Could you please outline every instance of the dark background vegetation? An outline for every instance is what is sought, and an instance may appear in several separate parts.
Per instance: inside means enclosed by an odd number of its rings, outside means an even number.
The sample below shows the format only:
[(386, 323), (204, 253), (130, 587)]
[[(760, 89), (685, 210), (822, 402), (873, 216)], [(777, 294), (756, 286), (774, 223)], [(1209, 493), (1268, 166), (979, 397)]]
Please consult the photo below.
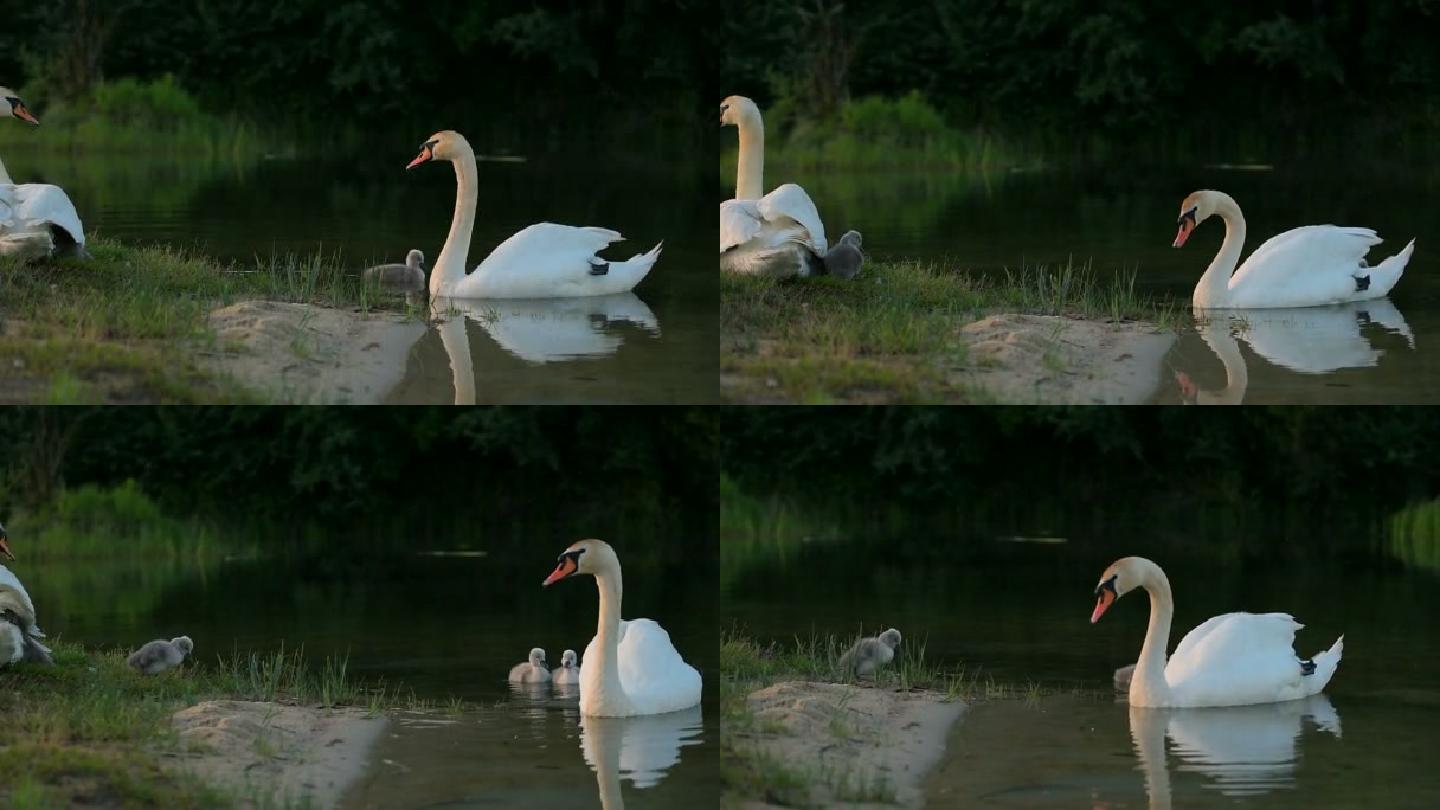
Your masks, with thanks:
[(525, 0), (163, 0), (51, 0), (41, 3), (0, 0), (0, 83), (28, 90), (41, 114), (49, 104), (83, 104), (100, 82), (123, 77), (154, 79), (170, 74), (210, 112), (240, 114), (274, 128), (294, 130), (328, 141), (343, 135), (401, 133), (420, 138), (441, 126), (473, 133), (501, 128), (559, 148), (592, 137), (643, 137), (662, 130), (670, 137), (655, 142), (675, 146), (675, 132), (688, 133), (687, 147), (712, 144), (713, 121), (696, 113), (713, 105), (713, 55), (696, 40), (712, 29), (696, 21), (708, 15), (701, 0), (627, 0), (564, 2)]
[(1257, 135), (1290, 151), (1361, 135), (1393, 148), (1397, 136), (1426, 143), (1440, 112), (1440, 48), (1440, 5), (1424, 0), (1260, 0), (1203, 4), (1139, 3), (1128, 0), (957, 0), (845, 2), (838, 0), (738, 0), (724, 5), (721, 80), (726, 93), (746, 94), (804, 120), (834, 120), (847, 99), (873, 95), (895, 98), (917, 90), (955, 126), (996, 129), (1014, 140), (1040, 141), (1053, 152), (1079, 148), (1096, 137), (1120, 143), (1168, 143), (1196, 147), (1210, 140)]
[(697, 563), (712, 558), (716, 516), (715, 416), (706, 409), (662, 408), (228, 408), (151, 409), (95, 408), (13, 408), (0, 410), (0, 520), (10, 525), (17, 512), (29, 515), (28, 523), (41, 526), (62, 491), (86, 486), (117, 487), (130, 480), (168, 516), (200, 519), (212, 526), (233, 528), (249, 543), (285, 550), (306, 537), (329, 549), (391, 547), (421, 548), (473, 536), (478, 546), (565, 544), (586, 535), (617, 541), (629, 531), (672, 540), (656, 547), (675, 560), (695, 552)]
[(751, 496), (776, 495), (812, 506), (844, 507), (857, 516), (899, 510), (912, 520), (1003, 504), (1036, 514), (1056, 503), (1066, 510), (1167, 515), (1179, 520), (1167, 528), (1181, 532), (1205, 520), (1207, 508), (1256, 515), (1256, 528), (1284, 522), (1300, 536), (1318, 521), (1371, 517), (1440, 491), (1440, 415), (1428, 408), (1246, 408), (1203, 412), (1182, 408), (1000, 408), (725, 409), (720, 424), (722, 468), (730, 486)]

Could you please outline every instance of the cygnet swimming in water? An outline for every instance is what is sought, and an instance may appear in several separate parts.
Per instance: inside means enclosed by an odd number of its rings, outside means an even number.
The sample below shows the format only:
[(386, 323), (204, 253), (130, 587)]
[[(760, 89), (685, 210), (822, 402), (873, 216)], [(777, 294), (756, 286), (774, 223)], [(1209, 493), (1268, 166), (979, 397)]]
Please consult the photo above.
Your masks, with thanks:
[(509, 672), (509, 681), (513, 683), (532, 683), (547, 682), (551, 680), (550, 670), (546, 666), (546, 655), (544, 650), (540, 648), (534, 648), (530, 651), (528, 661), (517, 665)]
[(579, 684), (579, 674), (578, 657), (574, 650), (566, 649), (562, 655), (561, 665), (553, 670), (552, 674), (554, 683), (559, 684)]
[(405, 264), (384, 264), (371, 267), (364, 271), (363, 276), (366, 283), (374, 283), (385, 290), (401, 292), (413, 292), (426, 289), (424, 254), (419, 250), (413, 249), (408, 252)]
[(178, 666), (193, 652), (193, 641), (187, 636), (181, 636), (168, 640), (155, 640), (147, 643), (129, 657), (127, 663), (142, 674), (153, 675)]
[(892, 661), (896, 650), (901, 641), (901, 633), (892, 627), (876, 637), (861, 638), (839, 659), (839, 665), (843, 674), (858, 677), (873, 677), (879, 667)]

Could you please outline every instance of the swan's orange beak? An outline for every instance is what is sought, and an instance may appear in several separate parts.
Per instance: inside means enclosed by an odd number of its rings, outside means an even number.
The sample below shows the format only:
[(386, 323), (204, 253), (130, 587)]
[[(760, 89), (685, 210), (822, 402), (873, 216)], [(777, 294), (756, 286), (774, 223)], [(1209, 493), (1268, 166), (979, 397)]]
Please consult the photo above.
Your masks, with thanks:
[(423, 146), (418, 156), (409, 163), (406, 167), (407, 170), (433, 159), (433, 147), (428, 144)]
[(542, 583), (542, 587), (550, 585), (575, 573), (578, 567), (576, 560), (572, 557), (567, 555), (563, 557), (552, 572)]
[(1092, 624), (1096, 623), (1101, 616), (1115, 600), (1115, 592), (1107, 588), (1102, 590), (1098, 596), (1096, 605), (1092, 613), (1091, 620)]
[(1171, 247), (1177, 248), (1182, 247), (1195, 227), (1194, 221), (1186, 218), (1179, 223), (1179, 229)]
[(7, 558), (12, 561), (16, 559), (9, 547), (5, 536), (0, 535), (0, 554), (3, 554)]
[(30, 112), (23, 102), (17, 101), (12, 105), (12, 112), (14, 116), (37, 126), (40, 124), (39, 120)]

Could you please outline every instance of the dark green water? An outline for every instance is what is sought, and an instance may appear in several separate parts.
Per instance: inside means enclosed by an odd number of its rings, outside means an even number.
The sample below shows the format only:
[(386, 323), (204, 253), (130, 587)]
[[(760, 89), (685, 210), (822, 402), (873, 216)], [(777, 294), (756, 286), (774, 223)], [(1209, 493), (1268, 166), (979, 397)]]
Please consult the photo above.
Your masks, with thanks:
[(1356, 168), (1330, 165), (1276, 165), (1261, 171), (1202, 165), (1013, 173), (983, 179), (942, 173), (794, 171), (771, 167), (766, 183), (800, 182), (815, 200), (829, 232), (863, 231), (867, 252), (883, 260), (942, 260), (976, 273), (998, 273), (1006, 268), (1090, 261), (1101, 272), (1135, 271), (1138, 290), (1171, 301), (1188, 313), (1193, 287), (1219, 248), (1224, 229), (1218, 221), (1203, 224), (1182, 250), (1171, 249), (1180, 201), (1194, 189), (1215, 188), (1233, 195), (1245, 213), (1249, 233), (1245, 254), (1276, 233), (1309, 223), (1373, 227), (1387, 241), (1371, 251), (1372, 264), (1417, 239), (1416, 253), (1390, 299), (1394, 307), (1324, 308), (1265, 315), (1262, 322), (1228, 324), (1238, 343), (1239, 360), (1211, 346), (1195, 331), (1185, 333), (1165, 358), (1155, 402), (1180, 402), (1175, 373), (1187, 373), (1201, 391), (1218, 393), (1227, 388), (1227, 368), (1243, 362), (1247, 379), (1227, 397), (1200, 396), (1201, 401), (1242, 400), (1246, 403), (1412, 403), (1440, 401), (1440, 326), (1439, 226), (1429, 214), (1435, 203), (1434, 185), (1421, 167)]
[[(624, 259), (664, 241), (663, 256), (631, 297), (468, 306), (460, 314), (418, 331), (412, 345), (393, 351), (385, 401), (397, 403), (543, 403), (547, 402), (710, 403), (717, 397), (716, 279), (710, 252), (715, 230), (713, 213), (698, 201), (699, 169), (669, 161), (639, 159), (611, 162), (535, 157), (526, 162), (480, 162), (477, 219), (466, 267), (473, 269), (501, 240), (537, 221), (606, 226), (627, 236), (604, 255)], [(66, 189), (91, 234), (139, 244), (163, 243), (194, 248), (221, 259), (245, 261), (279, 254), (336, 255), (355, 271), (380, 262), (401, 262), (410, 248), (419, 248), (433, 265), (448, 232), (455, 198), (455, 176), (449, 166), (424, 166), (405, 172), (423, 132), (414, 143), (384, 144), (364, 156), (318, 160), (269, 160), (251, 164), (130, 156), (84, 158), (9, 150), (3, 159), (16, 180), (54, 183)]]
[[(1440, 636), (1433, 627), (1440, 610), (1440, 576), (1386, 556), (1378, 536), (1356, 528), (1364, 519), (1290, 533), (1307, 543), (1269, 543), (1270, 553), (1247, 551), (1266, 544), (1193, 525), (1168, 524), (1143, 511), (1107, 520), (1035, 507), (1007, 521), (942, 529), (917, 524), (912, 530), (797, 544), (783, 564), (754, 553), (737, 567), (722, 598), (725, 619), (764, 641), (790, 642), (813, 632), (847, 634), (897, 626), (908, 644), (949, 668), (1011, 684), (1037, 684), (1062, 693), (1036, 702), (1002, 701), (978, 704), (953, 730), (944, 760), (926, 785), (932, 800), (955, 806), (1036, 807), (1145, 807), (1163, 775), (1176, 807), (1253, 805), (1268, 807), (1354, 806), (1367, 797), (1385, 807), (1433, 807), (1440, 798), (1440, 775), (1420, 764), (1440, 725)], [(1110, 686), (1113, 669), (1135, 661), (1145, 632), (1149, 604), (1139, 596), (1123, 599), (1096, 625), (1089, 624), (1095, 582), (1116, 557), (1146, 555), (1163, 565), (1174, 587), (1176, 610), (1171, 644), (1209, 616), (1237, 610), (1290, 612), (1306, 626), (1295, 639), (1298, 652), (1311, 655), (1345, 634), (1345, 656), (1326, 693), (1327, 706), (1159, 713), (1134, 718)], [(1250, 525), (1211, 514), (1203, 525)], [(1021, 542), (1039, 536), (1064, 542)]]
[(455, 717), (401, 715), (378, 746), (368, 775), (346, 801), (356, 807), (515, 805), (594, 807), (607, 784), (631, 807), (664, 807), (719, 792), (714, 704), (717, 651), (713, 569), (651, 565), (638, 551), (625, 566), (624, 615), (659, 620), (684, 658), (701, 672), (707, 689), (703, 709), (671, 716), (593, 723), (578, 716), (578, 694), (512, 694), (505, 675), (537, 645), (556, 663), (566, 647), (582, 652), (595, 631), (598, 605), (594, 581), (584, 577), (541, 588), (561, 546), (506, 556), (324, 556), (305, 559), (235, 560), (210, 565), (88, 562), (14, 563), (34, 598), (44, 628), (51, 636), (88, 645), (133, 647), (151, 638), (190, 634), (202, 665), (234, 650), (262, 652), (301, 646), (316, 663), (328, 655), (348, 655), (352, 672), (360, 679), (413, 689), (417, 696), (442, 704), (452, 696), (480, 704), (479, 710)]

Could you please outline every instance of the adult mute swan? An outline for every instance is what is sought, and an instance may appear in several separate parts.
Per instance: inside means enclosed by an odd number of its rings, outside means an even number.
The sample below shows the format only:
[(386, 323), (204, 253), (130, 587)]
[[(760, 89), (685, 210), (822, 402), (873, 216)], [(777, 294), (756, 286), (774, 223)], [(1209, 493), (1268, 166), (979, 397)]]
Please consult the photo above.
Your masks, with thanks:
[(666, 713), (689, 708), (701, 702), (701, 675), (683, 660), (670, 641), (668, 633), (657, 623), (649, 619), (621, 620), (622, 579), (620, 563), (613, 549), (604, 541), (589, 539), (575, 542), (559, 556), (557, 566), (541, 585), (547, 585), (578, 574), (589, 574), (595, 577), (599, 594), (599, 616), (597, 633), (583, 653), (580, 674), (580, 712), (586, 716), (621, 717)]
[[(84, 255), (85, 237), (81, 221), (71, 201), (59, 187), (46, 184), (15, 184), (0, 162), (0, 256), (15, 256), (26, 259), (41, 258), (58, 252)], [(40, 123), (14, 91), (0, 86), (0, 97), (12, 116), (35, 126)]]
[(1224, 221), (1227, 234), (1216, 256), (1195, 287), (1192, 299), (1194, 308), (1262, 308), (1318, 306), (1378, 298), (1387, 294), (1399, 279), (1414, 250), (1414, 239), (1399, 253), (1371, 268), (1364, 258), (1371, 247), (1383, 242), (1372, 229), (1326, 225), (1295, 228), (1268, 239), (1236, 268), (1246, 236), (1246, 224), (1238, 204), (1230, 196), (1218, 191), (1200, 190), (1184, 198), (1173, 248), (1182, 247), (1197, 226), (1214, 214)]
[(736, 126), (740, 135), (735, 199), (720, 203), (720, 269), (725, 271), (785, 278), (827, 274), (850, 278), (857, 274), (863, 262), (860, 233), (849, 230), (833, 248), (828, 245), (818, 211), (808, 194), (797, 184), (783, 184), (768, 194), (763, 194), (764, 129), (759, 107), (749, 98), (730, 95), (720, 106), (720, 124)]
[(1304, 661), (1293, 650), (1294, 633), (1302, 626), (1286, 613), (1231, 613), (1209, 619), (1183, 637), (1167, 664), (1165, 654), (1174, 607), (1169, 582), (1160, 567), (1148, 559), (1127, 556), (1106, 568), (1095, 590), (1097, 600), (1090, 622), (1095, 623), (1114, 601), (1136, 587), (1144, 588), (1150, 596), (1151, 609), (1149, 625), (1128, 691), (1131, 706), (1156, 707), (1198, 707), (1247, 705), (1298, 699), (1319, 693), (1333, 676), (1343, 653), (1343, 635), (1326, 651)]
[(475, 155), (467, 140), (457, 132), (446, 130), (433, 134), (421, 147), (419, 155), (406, 166), (407, 170), (431, 160), (448, 160), (454, 165), (457, 178), (457, 197), (449, 234), (431, 272), (429, 287), (431, 297), (480, 298), (547, 298), (595, 296), (629, 291), (641, 281), (658, 259), (662, 245), (622, 262), (607, 261), (596, 255), (607, 246), (624, 238), (618, 232), (598, 227), (579, 227), (545, 223), (532, 225), (506, 239), (467, 276), (465, 267), (475, 219), (477, 173)]
[[(38, 626), (34, 606), (22, 583), (7, 567), (0, 565), (0, 666), (24, 661), (48, 664), (53, 664), (51, 652), (41, 641), (45, 636)], [(0, 554), (11, 560), (15, 559), (8, 545), (8, 537), (4, 528), (0, 524)]]

